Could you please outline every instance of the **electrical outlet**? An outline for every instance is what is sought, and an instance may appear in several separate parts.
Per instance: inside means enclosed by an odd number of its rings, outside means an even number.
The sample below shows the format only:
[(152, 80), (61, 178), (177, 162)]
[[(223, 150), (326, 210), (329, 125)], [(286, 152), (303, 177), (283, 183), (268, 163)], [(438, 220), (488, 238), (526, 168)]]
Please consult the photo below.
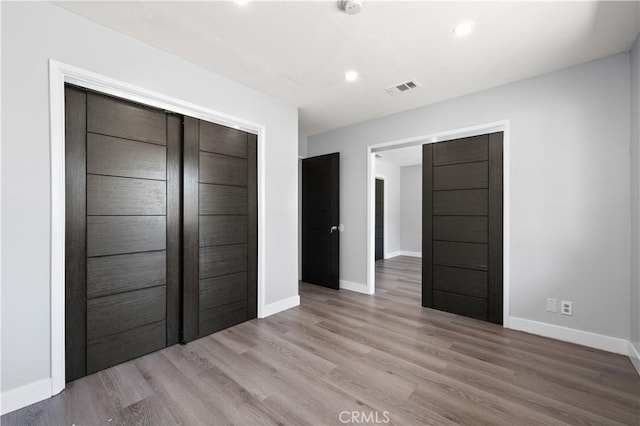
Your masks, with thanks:
[(546, 311), (551, 312), (557, 313), (557, 299), (553, 298), (547, 298), (546, 301)]
[(566, 315), (572, 315), (572, 302), (570, 301), (561, 300), (561, 314)]

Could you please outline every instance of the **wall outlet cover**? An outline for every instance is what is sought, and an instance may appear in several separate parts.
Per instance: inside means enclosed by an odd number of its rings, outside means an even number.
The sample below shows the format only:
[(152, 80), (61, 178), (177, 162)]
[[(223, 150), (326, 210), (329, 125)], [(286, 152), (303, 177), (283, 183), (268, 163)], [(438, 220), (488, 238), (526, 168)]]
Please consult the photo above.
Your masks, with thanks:
[(557, 299), (553, 298), (547, 298), (546, 301), (546, 311), (551, 312), (557, 313)]
[(563, 300), (562, 302), (561, 300), (561, 314), (566, 315), (572, 315), (572, 302)]

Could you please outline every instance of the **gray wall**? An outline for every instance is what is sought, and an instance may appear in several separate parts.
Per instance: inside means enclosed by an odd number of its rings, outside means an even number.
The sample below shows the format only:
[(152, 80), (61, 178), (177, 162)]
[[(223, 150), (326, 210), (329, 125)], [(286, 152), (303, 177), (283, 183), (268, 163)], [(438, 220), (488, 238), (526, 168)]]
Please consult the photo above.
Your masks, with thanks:
[(73, 14), (49, 3), (12, 3), (2, 2), (2, 141), (1, 162), (2, 184), (2, 330), (2, 371), (1, 386), (3, 392), (51, 376), (50, 357), (50, 167), (48, 63), (50, 58), (212, 109), (266, 125), (267, 148), (266, 153), (266, 303), (273, 303), (298, 294), (295, 260), (297, 255), (297, 188), (296, 184), (298, 142), (297, 109), (293, 107)]
[(631, 124), (630, 128), (631, 144), (631, 295), (630, 299), (631, 307), (631, 341), (635, 346), (636, 350), (640, 353), (640, 34), (636, 40), (631, 52)]
[[(386, 195), (386, 213), (385, 222), (386, 228), (385, 257), (398, 255), (401, 249), (400, 232), (401, 228), (400, 221), (400, 167), (394, 164), (386, 162), (376, 159), (374, 167), (376, 176), (381, 175), (386, 177), (385, 183)], [(341, 208), (341, 220), (344, 224), (344, 210)], [(341, 160), (341, 174), (344, 170), (344, 160)], [(346, 258), (341, 255), (341, 270), (343, 266), (342, 261)]]
[[(510, 307), (512, 316), (623, 338), (629, 338), (630, 221), (629, 108), (629, 53), (623, 53), (608, 58), (409, 111), (380, 118), (311, 137), (308, 142), (308, 153), (314, 155), (336, 151), (341, 152), (341, 216), (346, 229), (341, 236), (341, 279), (365, 284), (367, 275), (367, 208), (366, 197), (367, 163), (366, 146), (507, 119), (510, 120), (511, 160), (511, 212)], [(545, 297), (574, 301), (573, 317), (545, 312)]]
[(401, 250), (407, 252), (416, 252), (421, 253), (422, 249), (422, 219), (421, 214), (422, 208), (421, 204), (422, 200), (422, 165), (409, 166), (401, 167), (401, 205), (400, 209), (401, 219)]

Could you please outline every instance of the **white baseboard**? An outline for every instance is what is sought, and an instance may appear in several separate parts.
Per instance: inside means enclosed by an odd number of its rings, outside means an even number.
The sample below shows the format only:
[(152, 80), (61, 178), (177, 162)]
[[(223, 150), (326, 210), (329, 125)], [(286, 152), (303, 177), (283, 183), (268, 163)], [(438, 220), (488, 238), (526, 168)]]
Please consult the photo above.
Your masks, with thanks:
[(400, 251), (400, 255), (403, 256), (415, 257), (420, 258), (422, 257), (422, 252), (404, 251)]
[(283, 311), (300, 305), (300, 297), (301, 296), (297, 295), (266, 305), (262, 313), (261, 318), (265, 318), (267, 317)]
[(640, 349), (635, 346), (631, 341), (629, 341), (628, 348), (628, 356), (630, 359), (635, 368), (639, 375), (640, 375)]
[(368, 289), (366, 285), (364, 284), (352, 282), (344, 280), (340, 280), (339, 285), (340, 289), (348, 290), (369, 295), (372, 294)]
[(0, 396), (0, 411), (2, 415), (27, 406), (51, 397), (52, 395), (52, 383), (50, 378), (46, 378), (11, 390), (2, 392)]
[(559, 340), (577, 344), (614, 353), (625, 355), (629, 355), (629, 341), (625, 339), (612, 337), (556, 325), (515, 317), (509, 317), (509, 328)]
[(396, 251), (394, 252), (390, 252), (385, 254), (384, 259), (388, 259), (400, 256), (405, 256), (421, 258), (422, 257), (422, 253), (420, 252), (408, 251)]

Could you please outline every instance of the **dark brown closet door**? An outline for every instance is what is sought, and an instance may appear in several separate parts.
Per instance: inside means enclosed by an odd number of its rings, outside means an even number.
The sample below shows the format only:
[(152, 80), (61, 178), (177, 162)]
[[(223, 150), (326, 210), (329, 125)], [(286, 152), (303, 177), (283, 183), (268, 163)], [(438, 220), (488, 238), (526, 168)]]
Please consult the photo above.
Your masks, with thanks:
[(502, 324), (503, 314), (502, 197), (503, 186), (502, 157), (503, 134), (501, 132), (427, 145), (423, 145), (423, 306)]
[(257, 139), (255, 135), (207, 122), (185, 117), (184, 180), (184, 340), (189, 341), (257, 317)]
[(162, 111), (69, 86), (65, 88), (66, 104), (66, 349), (66, 377), (69, 381), (178, 342), (180, 337), (180, 264), (180, 194), (181, 118)]
[(385, 181), (381, 179), (375, 179), (375, 260), (379, 260), (384, 258), (384, 187)]

